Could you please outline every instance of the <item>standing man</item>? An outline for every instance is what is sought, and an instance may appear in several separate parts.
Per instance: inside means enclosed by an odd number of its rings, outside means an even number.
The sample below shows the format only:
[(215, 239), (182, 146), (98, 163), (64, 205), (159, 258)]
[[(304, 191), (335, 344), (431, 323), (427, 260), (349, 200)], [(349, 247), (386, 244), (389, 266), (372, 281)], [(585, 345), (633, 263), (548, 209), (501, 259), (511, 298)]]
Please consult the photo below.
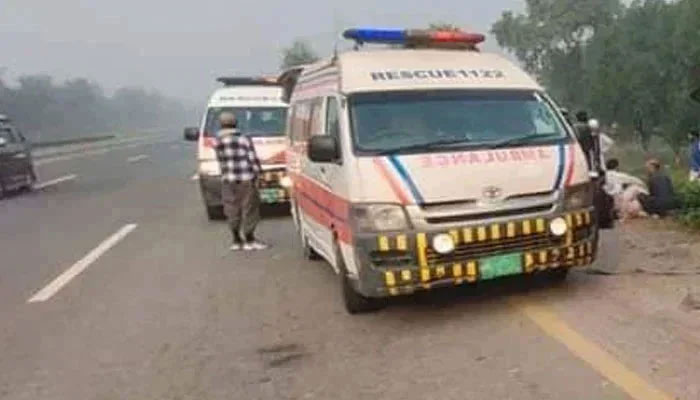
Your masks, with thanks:
[(261, 166), (251, 139), (240, 132), (237, 128), (237, 123), (235, 115), (229, 112), (223, 112), (219, 117), (221, 129), (217, 134), (216, 155), (221, 168), (222, 190), (222, 198), (233, 239), (231, 250), (261, 250), (266, 249), (267, 245), (255, 239), (255, 230), (260, 218), (259, 206), (259, 194), (257, 188), (257, 180), (261, 172)]
[(696, 181), (700, 180), (700, 133), (695, 129), (689, 132), (690, 147), (689, 156), (689, 167), (690, 165), (689, 180), (692, 181)]

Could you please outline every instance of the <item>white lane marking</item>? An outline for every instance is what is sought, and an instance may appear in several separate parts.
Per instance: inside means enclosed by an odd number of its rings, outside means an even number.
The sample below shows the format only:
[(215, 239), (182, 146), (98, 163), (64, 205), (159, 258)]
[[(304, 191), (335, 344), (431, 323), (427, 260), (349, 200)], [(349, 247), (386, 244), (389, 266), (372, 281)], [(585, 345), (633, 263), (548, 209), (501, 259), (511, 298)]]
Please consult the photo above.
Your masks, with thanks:
[(144, 154), (143, 154), (127, 158), (127, 162), (132, 163), (133, 163), (149, 158), (149, 156)]
[(129, 145), (116, 146), (105, 149), (90, 150), (78, 153), (74, 153), (52, 157), (38, 159), (34, 161), (34, 165), (39, 166), (52, 163), (59, 161), (63, 161), (90, 156), (106, 154), (110, 152), (132, 148), (141, 146), (145, 146), (166, 143), (172, 141), (171, 139), (164, 140), (134, 143), (128, 144)]
[(136, 228), (138, 224), (127, 224), (118, 231), (101, 243), (84, 257), (69, 268), (29, 299), (28, 303), (44, 302), (48, 300), (78, 275), (85, 270), (102, 255), (124, 238)]
[(44, 182), (38, 183), (34, 185), (34, 189), (39, 190), (43, 189), (47, 187), (55, 185), (66, 181), (75, 180), (77, 177), (77, 175), (73, 174), (69, 175), (68, 175)]
[(199, 175), (200, 174), (196, 173), (190, 178), (193, 181), (198, 181), (199, 179)]

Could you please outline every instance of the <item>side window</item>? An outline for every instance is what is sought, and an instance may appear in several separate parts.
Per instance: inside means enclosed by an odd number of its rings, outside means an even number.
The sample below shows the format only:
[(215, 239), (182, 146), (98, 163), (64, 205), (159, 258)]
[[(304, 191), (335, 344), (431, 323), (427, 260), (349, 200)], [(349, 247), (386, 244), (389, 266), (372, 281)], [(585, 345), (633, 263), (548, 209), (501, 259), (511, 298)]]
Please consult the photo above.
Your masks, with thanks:
[(338, 103), (336, 98), (332, 97), (328, 97), (327, 103), (326, 114), (326, 128), (325, 130), (326, 134), (339, 138), (340, 131), (339, 112)]
[(311, 104), (311, 116), (309, 130), (309, 136), (314, 135), (323, 134), (322, 123), (322, 113), (323, 99), (314, 99)]
[(288, 120), (287, 125), (288, 126), (287, 133), (289, 139), (291, 143), (295, 143), (295, 134), (294, 130), (295, 126), (295, 115), (296, 107), (294, 106), (290, 106), (288, 110), (288, 114), (287, 116)]
[(298, 142), (306, 140), (307, 133), (310, 115), (309, 114), (309, 107), (308, 103), (304, 102), (298, 102), (294, 107), (294, 112), (292, 118), (291, 134), (294, 142)]

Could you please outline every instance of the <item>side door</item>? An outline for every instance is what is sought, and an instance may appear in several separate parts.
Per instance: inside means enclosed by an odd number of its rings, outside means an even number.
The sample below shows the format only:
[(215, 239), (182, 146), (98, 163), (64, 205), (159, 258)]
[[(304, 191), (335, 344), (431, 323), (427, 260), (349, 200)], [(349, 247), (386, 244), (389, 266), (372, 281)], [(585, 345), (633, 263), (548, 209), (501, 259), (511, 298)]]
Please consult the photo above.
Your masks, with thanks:
[[(333, 194), (333, 189), (327, 177), (328, 164), (313, 162), (309, 159), (307, 154), (303, 168), (304, 174), (308, 179), (305, 190), (309, 207), (314, 210), (313, 217), (307, 219), (309, 239), (313, 244), (314, 248), (324, 255), (326, 259), (332, 259), (333, 253), (333, 232), (331, 228), (333, 224), (333, 216), (330, 207)], [(313, 136), (325, 134), (324, 119), (324, 109), (325, 103), (324, 98), (316, 98), (308, 102), (305, 109), (308, 122), (305, 127), (305, 145), (308, 145), (309, 139)]]
[[(333, 96), (329, 96), (324, 99), (324, 112), (323, 135), (332, 136), (336, 141), (339, 152), (340, 158), (332, 162), (324, 163), (321, 167), (321, 179), (332, 194), (328, 199), (327, 207), (333, 219), (331, 222), (333, 233), (337, 233), (342, 242), (349, 233), (348, 209), (347, 198), (347, 183), (343, 178), (343, 159), (340, 129), (340, 105), (338, 99)], [(335, 238), (332, 235), (329, 239), (333, 247)]]

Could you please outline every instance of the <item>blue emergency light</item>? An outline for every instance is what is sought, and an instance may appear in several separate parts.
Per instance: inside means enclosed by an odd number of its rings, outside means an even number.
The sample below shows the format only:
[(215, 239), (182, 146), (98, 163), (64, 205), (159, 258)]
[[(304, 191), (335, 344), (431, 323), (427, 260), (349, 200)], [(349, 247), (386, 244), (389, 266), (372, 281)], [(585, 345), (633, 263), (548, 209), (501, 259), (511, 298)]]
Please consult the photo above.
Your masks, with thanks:
[(359, 43), (372, 43), (395, 44), (404, 44), (407, 39), (406, 31), (402, 29), (385, 29), (363, 28), (357, 29), (348, 29), (343, 34), (343, 38), (354, 40)]
[(485, 40), (485, 36), (481, 34), (469, 33), (458, 31), (424, 30), (418, 30), (362, 28), (347, 29), (343, 34), (343, 38), (353, 40), (359, 44), (371, 43), (382, 44), (397, 44), (409, 46), (414, 45), (427, 45), (436, 44), (447, 45), (451, 44), (471, 47), (483, 42)]

